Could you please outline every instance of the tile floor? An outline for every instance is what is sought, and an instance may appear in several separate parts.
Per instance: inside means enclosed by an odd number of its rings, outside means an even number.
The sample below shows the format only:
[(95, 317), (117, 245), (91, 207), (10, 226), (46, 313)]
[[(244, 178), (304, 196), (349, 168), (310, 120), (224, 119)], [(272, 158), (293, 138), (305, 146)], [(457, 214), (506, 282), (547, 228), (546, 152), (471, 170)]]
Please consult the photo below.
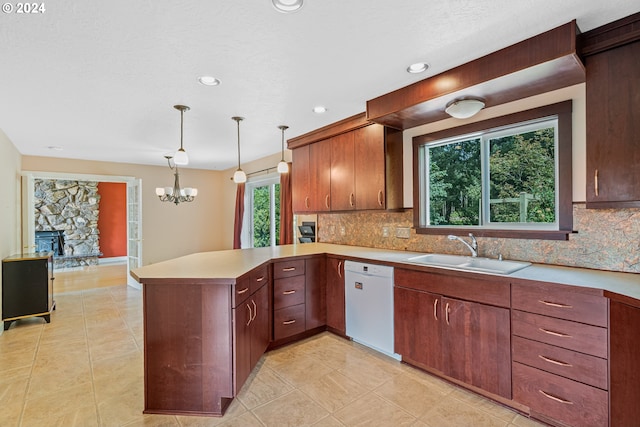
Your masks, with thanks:
[(220, 418), (149, 415), (143, 415), (143, 359), (142, 296), (140, 291), (123, 285), (85, 291), (69, 292), (56, 295), (57, 308), (49, 325), (36, 318), (16, 322), (0, 336), (0, 426), (35, 426), (243, 426), (407, 426), (433, 427), (458, 426), (492, 426), (527, 427), (539, 425), (515, 412), (353, 343), (326, 333), (266, 354), (224, 416)]

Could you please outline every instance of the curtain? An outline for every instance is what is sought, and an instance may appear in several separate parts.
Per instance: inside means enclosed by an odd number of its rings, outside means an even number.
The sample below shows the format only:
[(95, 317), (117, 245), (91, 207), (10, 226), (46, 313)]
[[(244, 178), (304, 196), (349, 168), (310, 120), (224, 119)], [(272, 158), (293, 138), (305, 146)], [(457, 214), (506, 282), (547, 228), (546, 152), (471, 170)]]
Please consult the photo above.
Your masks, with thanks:
[(293, 224), (292, 201), (291, 173), (292, 167), (292, 163), (288, 163), (289, 172), (280, 175), (280, 243), (281, 245), (293, 243)]
[(244, 213), (244, 203), (245, 187), (245, 183), (237, 184), (236, 198), (235, 209), (234, 236), (233, 249), (241, 249), (241, 239), (242, 225)]

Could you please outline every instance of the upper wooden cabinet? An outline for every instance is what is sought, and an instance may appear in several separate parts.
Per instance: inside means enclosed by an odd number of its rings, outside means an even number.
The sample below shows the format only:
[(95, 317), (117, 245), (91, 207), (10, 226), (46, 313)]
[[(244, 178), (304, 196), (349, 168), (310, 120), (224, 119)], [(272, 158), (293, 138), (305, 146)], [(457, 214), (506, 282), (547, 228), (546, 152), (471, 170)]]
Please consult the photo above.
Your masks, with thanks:
[(292, 182), (293, 192), (293, 212), (315, 212), (383, 209), (398, 209), (402, 207), (403, 200), (402, 191), (402, 132), (366, 121), (363, 113), (288, 141), (288, 147), (293, 150)]
[(293, 185), (292, 204), (294, 212), (317, 212), (330, 210), (330, 190), (331, 144), (329, 139), (301, 147), (292, 151), (292, 179)]
[(586, 67), (587, 177), (586, 200), (588, 208), (613, 208), (640, 207), (640, 142), (637, 126), (640, 121), (640, 31), (640, 13), (585, 33), (581, 37), (583, 54)]

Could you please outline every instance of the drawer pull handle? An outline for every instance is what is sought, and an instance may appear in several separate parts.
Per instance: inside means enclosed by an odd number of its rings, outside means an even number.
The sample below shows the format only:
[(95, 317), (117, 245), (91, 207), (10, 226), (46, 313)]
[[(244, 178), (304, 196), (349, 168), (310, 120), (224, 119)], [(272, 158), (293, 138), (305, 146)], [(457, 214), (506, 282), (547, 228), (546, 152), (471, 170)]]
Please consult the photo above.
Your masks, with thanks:
[(350, 193), (349, 200), (350, 207), (354, 207), (355, 206), (354, 197), (354, 193)]
[(546, 357), (542, 355), (538, 355), (538, 357), (547, 362), (561, 366), (567, 367), (571, 367), (574, 365), (564, 362), (560, 361)]
[(547, 393), (542, 390), (539, 390), (540, 393), (544, 396), (550, 399), (560, 403), (571, 405), (573, 405), (573, 402), (566, 400), (560, 398)]
[(237, 294), (241, 295), (242, 294), (246, 293), (249, 289), (248, 287), (247, 287), (243, 289), (238, 291)]
[(253, 306), (253, 318), (250, 320), (253, 321), (257, 316), (257, 306), (253, 298), (251, 302)]
[(438, 300), (437, 298), (434, 302), (434, 308), (433, 312), (434, 318), (437, 322), (438, 319), (437, 314), (437, 310)]
[(294, 319), (292, 320), (285, 321), (284, 320), (283, 325), (289, 325), (294, 323), (297, 321)]
[(256, 282), (262, 282), (264, 280), (264, 276), (262, 276), (258, 278), (257, 277)]
[(296, 290), (287, 290), (289, 291), (285, 291), (284, 290), (283, 295), (290, 295), (296, 293)]
[(594, 188), (595, 196), (598, 197), (599, 195), (598, 175), (598, 169), (595, 169), (594, 176)]
[(308, 209), (309, 207), (309, 196), (306, 196), (305, 199), (305, 203), (304, 201), (305, 207), (306, 208)]
[(342, 279), (342, 267), (343, 261), (339, 261), (338, 264), (337, 269), (337, 273), (340, 279), (341, 277)]
[(539, 328), (539, 330), (547, 334), (553, 335), (554, 336), (566, 338), (570, 338), (572, 336), (570, 335), (558, 332), (548, 330), (543, 328)]
[(246, 306), (249, 311), (249, 319), (246, 324), (248, 327), (253, 320), (253, 315), (251, 307), (249, 304), (246, 304)]
[(539, 302), (545, 305), (553, 307), (562, 308), (573, 308), (573, 306), (565, 304), (559, 303), (555, 303), (547, 301), (541, 300), (539, 300)]
[(286, 267), (282, 269), (283, 272), (287, 272), (294, 271), (297, 269), (294, 267)]
[(379, 190), (378, 195), (378, 204), (379, 206), (383, 206), (383, 191), (381, 190)]
[(325, 197), (325, 206), (326, 208), (330, 208), (329, 201), (329, 195), (328, 193)]
[(446, 324), (449, 325), (450, 325), (449, 316), (450, 311), (450, 307), (449, 303), (447, 303), (445, 309), (445, 316)]

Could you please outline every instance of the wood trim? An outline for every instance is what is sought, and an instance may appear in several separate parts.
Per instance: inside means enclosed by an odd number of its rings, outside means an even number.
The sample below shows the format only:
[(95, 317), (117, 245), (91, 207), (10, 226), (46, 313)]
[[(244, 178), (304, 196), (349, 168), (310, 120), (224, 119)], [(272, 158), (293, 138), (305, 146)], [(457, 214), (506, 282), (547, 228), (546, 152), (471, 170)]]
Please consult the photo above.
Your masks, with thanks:
[(293, 149), (335, 136), (339, 134), (347, 132), (373, 124), (373, 123), (366, 119), (366, 113), (363, 112), (344, 119), (296, 137), (287, 140), (287, 146), (289, 149)]
[(579, 35), (577, 40), (579, 53), (583, 58), (592, 55), (621, 46), (625, 44), (640, 40), (640, 12), (591, 30)]
[(367, 102), (367, 119), (398, 129), (405, 129), (444, 119), (450, 117), (443, 111), (449, 101), (465, 96), (474, 96), (484, 98), (488, 108), (504, 103), (580, 83), (585, 82), (585, 69), (576, 52), (576, 23), (574, 21), (434, 76), (368, 101)]

